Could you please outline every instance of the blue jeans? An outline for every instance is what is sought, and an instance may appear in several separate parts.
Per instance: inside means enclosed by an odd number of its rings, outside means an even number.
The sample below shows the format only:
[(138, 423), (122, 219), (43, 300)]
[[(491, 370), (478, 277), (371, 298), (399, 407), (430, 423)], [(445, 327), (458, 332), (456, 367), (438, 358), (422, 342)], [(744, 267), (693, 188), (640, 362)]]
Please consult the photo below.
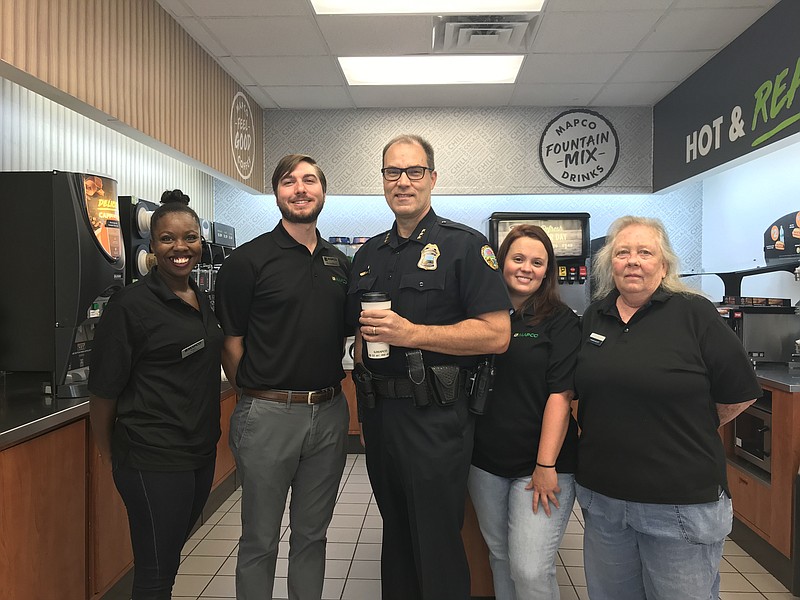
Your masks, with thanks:
[(584, 561), (588, 592), (592, 600), (716, 600), (719, 596), (719, 568), (724, 540), (730, 531), (732, 523), (732, 507), (730, 499), (723, 491), (716, 502), (684, 505), (653, 504), (629, 502), (608, 497), (577, 485), (577, 497), (585, 519), (584, 544)]
[(242, 395), (231, 418), (230, 443), (242, 481), (242, 527), (236, 571), (236, 592), (238, 600), (267, 600), (272, 598), (281, 522), (289, 489), (292, 490), (289, 512), (290, 527), (288, 567), (288, 596), (290, 600), (317, 600), (321, 599), (324, 576), (326, 537), (346, 459), (346, 440), (349, 418), (345, 396), (341, 393), (330, 401), (318, 404), (284, 404)]
[(551, 507), (551, 517), (547, 516), (540, 504), (536, 515), (532, 509), (532, 490), (525, 489), (531, 478), (504, 478), (471, 466), (468, 483), (469, 493), (477, 514), (481, 531), (489, 549), (489, 557), (493, 575), (496, 600), (558, 600), (560, 596), (556, 576), (555, 557), (569, 520), (575, 497), (574, 475), (567, 473), (558, 474), (558, 484), (562, 491), (558, 495), (560, 508)]
[(213, 478), (215, 463), (213, 461), (197, 470), (172, 472), (143, 471), (127, 467), (114, 468), (113, 476), (117, 489), (125, 504), (128, 516), (134, 559), (133, 600), (169, 600), (180, 563), (180, 553), (208, 498)]

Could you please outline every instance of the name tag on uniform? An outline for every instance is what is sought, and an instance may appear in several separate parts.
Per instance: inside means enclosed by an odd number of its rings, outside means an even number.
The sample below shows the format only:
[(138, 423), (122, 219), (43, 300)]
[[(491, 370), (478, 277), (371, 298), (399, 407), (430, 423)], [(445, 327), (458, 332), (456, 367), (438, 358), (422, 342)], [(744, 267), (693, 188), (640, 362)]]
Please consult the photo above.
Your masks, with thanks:
[(200, 339), (200, 340), (181, 350), (181, 355), (182, 359), (187, 357), (195, 353), (204, 348), (205, 344), (205, 339)]
[(588, 339), (590, 343), (596, 346), (601, 346), (607, 337), (597, 333), (591, 333)]
[(325, 266), (339, 266), (339, 260), (337, 257), (323, 256), (323, 262)]

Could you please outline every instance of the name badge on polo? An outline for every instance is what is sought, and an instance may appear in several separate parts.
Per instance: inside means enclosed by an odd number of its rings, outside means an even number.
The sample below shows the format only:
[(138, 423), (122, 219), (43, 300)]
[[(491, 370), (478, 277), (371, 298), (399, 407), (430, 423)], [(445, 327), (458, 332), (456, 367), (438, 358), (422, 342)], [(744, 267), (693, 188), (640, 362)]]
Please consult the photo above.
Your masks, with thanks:
[(441, 254), (437, 244), (427, 244), (422, 250), (420, 259), (417, 265), (420, 268), (424, 270), (436, 270), (438, 265), (437, 264), (438, 258)]
[(183, 359), (199, 351), (204, 348), (205, 344), (205, 339), (201, 339), (196, 342), (188, 346), (181, 351), (181, 355), (182, 359)]
[(325, 266), (329, 266), (334, 267), (339, 266), (339, 259), (336, 257), (327, 256), (323, 256), (323, 263)]
[(590, 343), (596, 346), (601, 346), (607, 337), (597, 333), (591, 333), (588, 339)]

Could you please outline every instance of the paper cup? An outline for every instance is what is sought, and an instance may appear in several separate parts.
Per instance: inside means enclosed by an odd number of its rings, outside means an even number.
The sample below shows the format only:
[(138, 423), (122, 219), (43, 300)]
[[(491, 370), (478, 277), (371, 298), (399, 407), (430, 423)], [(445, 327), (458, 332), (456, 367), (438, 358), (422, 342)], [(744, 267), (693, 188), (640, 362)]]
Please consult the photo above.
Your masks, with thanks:
[[(367, 292), (362, 295), (361, 302), (362, 310), (383, 309), (391, 309), (391, 301), (388, 293), (382, 292)], [(383, 342), (367, 342), (367, 356), (371, 359), (379, 359), (388, 358), (390, 351), (390, 344)]]

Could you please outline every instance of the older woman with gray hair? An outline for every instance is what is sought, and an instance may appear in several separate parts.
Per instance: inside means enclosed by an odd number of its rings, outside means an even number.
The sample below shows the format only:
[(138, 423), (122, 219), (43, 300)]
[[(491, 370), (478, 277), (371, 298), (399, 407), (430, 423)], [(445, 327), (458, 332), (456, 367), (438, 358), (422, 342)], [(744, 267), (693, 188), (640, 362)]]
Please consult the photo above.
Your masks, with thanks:
[(726, 475), (726, 461), (718, 427), (732, 419), (762, 394), (751, 365), (737, 337), (719, 316), (713, 304), (678, 278), (678, 260), (662, 223), (656, 219), (628, 216), (615, 220), (608, 231), (606, 243), (593, 261), (596, 297), (583, 316), (581, 345), (575, 377), (581, 431), (576, 492), (585, 519), (584, 558), (588, 592), (593, 600), (706, 600), (718, 598), (720, 561), (724, 539), (731, 529), (732, 510)]

